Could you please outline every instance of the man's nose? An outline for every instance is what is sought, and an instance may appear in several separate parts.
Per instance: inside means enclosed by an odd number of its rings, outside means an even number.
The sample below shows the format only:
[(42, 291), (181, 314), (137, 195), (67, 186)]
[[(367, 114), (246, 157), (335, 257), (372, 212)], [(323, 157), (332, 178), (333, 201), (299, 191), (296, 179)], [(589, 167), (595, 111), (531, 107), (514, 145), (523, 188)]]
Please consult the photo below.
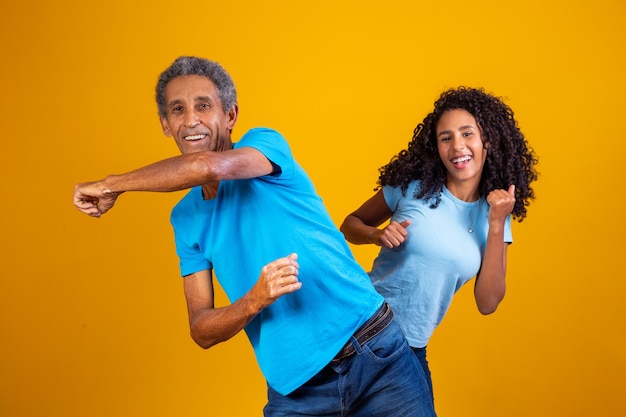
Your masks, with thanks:
[(198, 125), (199, 123), (199, 118), (197, 114), (192, 111), (187, 113), (185, 121), (185, 127), (192, 128)]

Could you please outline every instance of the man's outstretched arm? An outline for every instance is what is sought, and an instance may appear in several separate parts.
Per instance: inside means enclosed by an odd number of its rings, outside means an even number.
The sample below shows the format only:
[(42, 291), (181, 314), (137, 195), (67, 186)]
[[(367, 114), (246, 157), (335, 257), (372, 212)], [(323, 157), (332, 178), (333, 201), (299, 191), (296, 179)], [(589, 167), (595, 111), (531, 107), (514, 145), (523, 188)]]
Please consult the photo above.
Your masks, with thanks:
[(213, 152), (209, 151), (186, 154), (166, 159), (120, 175), (111, 175), (100, 181), (90, 182), (77, 184), (74, 189), (74, 205), (82, 212), (94, 217), (99, 217), (111, 208), (120, 194), (127, 191), (141, 191), (164, 192), (176, 191), (204, 184), (222, 180), (252, 178), (270, 174), (273, 168), (268, 159), (260, 152), (253, 148), (244, 147), (222, 152)]

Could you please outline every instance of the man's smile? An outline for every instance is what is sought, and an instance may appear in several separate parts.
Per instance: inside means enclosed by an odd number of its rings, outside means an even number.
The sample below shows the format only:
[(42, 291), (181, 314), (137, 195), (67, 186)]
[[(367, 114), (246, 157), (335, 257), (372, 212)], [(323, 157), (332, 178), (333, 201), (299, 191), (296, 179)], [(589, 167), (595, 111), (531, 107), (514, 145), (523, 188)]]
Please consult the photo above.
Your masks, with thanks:
[(184, 136), (183, 139), (187, 141), (195, 141), (200, 140), (208, 136), (205, 134), (197, 134), (195, 135)]

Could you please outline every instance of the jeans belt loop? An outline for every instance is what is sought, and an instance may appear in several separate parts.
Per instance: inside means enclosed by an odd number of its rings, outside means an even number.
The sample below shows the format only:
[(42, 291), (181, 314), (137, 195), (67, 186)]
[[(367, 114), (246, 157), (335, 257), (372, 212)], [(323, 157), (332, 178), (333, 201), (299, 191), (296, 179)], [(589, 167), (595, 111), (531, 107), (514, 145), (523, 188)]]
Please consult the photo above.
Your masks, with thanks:
[[(392, 322), (394, 315), (392, 310), (386, 302), (384, 302), (381, 308), (362, 326), (357, 330), (353, 336), (361, 347), (362, 346), (372, 339), (388, 326)], [(338, 361), (348, 357), (357, 352), (351, 340), (349, 340), (334, 358), (333, 361)]]

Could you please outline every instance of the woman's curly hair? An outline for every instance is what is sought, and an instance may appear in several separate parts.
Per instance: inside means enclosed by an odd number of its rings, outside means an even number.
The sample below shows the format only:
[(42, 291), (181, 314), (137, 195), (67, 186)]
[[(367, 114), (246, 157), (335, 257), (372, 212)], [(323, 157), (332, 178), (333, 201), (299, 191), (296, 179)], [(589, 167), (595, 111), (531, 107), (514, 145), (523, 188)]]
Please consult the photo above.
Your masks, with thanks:
[(538, 161), (519, 128), (513, 112), (501, 99), (480, 89), (461, 87), (443, 92), (435, 103), (433, 111), (415, 128), (413, 137), (407, 148), (393, 157), (389, 163), (379, 169), (378, 189), (386, 185), (400, 187), (405, 196), (411, 180), (420, 180), (420, 186), (413, 192), (414, 198), (432, 202), (431, 208), (436, 208), (441, 200), (441, 193), (446, 181), (446, 169), (438, 153), (436, 134), (436, 127), (443, 113), (450, 110), (463, 109), (470, 113), (476, 120), (484, 145), (488, 150), (479, 186), (479, 195), (485, 197), (494, 189), (507, 189), (514, 184), (516, 201), (512, 213), (513, 218), (521, 222), (526, 216), (526, 208), (535, 197), (530, 184), (538, 178), (534, 167)]

